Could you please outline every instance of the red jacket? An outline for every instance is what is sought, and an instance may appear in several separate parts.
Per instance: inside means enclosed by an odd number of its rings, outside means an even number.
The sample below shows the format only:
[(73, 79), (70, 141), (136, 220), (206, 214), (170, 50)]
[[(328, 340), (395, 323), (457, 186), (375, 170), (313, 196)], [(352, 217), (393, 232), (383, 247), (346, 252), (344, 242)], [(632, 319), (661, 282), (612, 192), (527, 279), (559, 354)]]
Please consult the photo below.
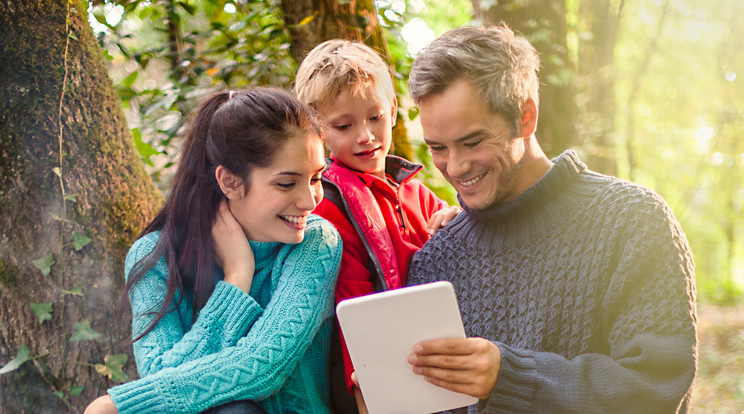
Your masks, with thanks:
[[(388, 155), (386, 163), (386, 175), (396, 186), (374, 175), (351, 170), (335, 159), (323, 176), (326, 195), (314, 212), (334, 224), (342, 237), (343, 251), (335, 297), (337, 303), (345, 299), (404, 286), (409, 263), (413, 255), (429, 239), (426, 224), (433, 213), (448, 206), (445, 202), (436, 197), (433, 192), (412, 177), (423, 167), (401, 158)], [(347, 390), (351, 389), (350, 375), (353, 369), (344, 340), (341, 336)]]

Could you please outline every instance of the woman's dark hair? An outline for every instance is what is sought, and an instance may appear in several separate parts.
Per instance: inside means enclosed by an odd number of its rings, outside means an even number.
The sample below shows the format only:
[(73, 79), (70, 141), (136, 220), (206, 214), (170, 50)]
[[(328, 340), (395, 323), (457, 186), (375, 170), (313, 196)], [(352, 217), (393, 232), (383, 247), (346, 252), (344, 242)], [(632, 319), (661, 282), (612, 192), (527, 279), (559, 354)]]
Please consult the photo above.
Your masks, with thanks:
[[(147, 334), (167, 312), (177, 307), (185, 292), (193, 293), (194, 320), (213, 291), (216, 266), (211, 237), (212, 223), (223, 195), (215, 176), (216, 167), (220, 165), (239, 177), (246, 183), (253, 169), (270, 165), (277, 150), (292, 136), (314, 134), (322, 139), (324, 135), (321, 122), (313, 109), (299, 101), (287, 92), (276, 88), (259, 87), (247, 90), (216, 93), (208, 98), (197, 111), (191, 123), (191, 128), (186, 138), (171, 190), (163, 207), (139, 237), (160, 230), (159, 240), (153, 251), (134, 266), (127, 281), (124, 302), (133, 288), (161, 257), (165, 256), (168, 271), (166, 295), (159, 310), (150, 310), (155, 316), (144, 331), (133, 335), (133, 343)], [(172, 307), (177, 292), (181, 292), (176, 305)]]

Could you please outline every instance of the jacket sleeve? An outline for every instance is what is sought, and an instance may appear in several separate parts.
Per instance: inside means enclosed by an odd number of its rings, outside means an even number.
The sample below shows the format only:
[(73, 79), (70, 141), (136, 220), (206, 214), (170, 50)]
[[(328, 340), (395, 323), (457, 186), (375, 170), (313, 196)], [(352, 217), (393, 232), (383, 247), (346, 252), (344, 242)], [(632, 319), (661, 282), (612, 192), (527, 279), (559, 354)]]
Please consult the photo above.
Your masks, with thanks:
[(497, 343), (502, 353), (501, 366), (496, 385), (489, 399), (481, 401), (480, 408), (489, 412), (685, 412), (689, 406), (689, 391), (695, 375), (697, 363), (695, 292), (692, 257), (684, 234), (666, 206), (661, 200), (654, 208), (636, 211), (635, 226), (620, 222), (614, 230), (618, 236), (616, 262), (602, 302), (604, 332), (602, 339), (606, 352), (581, 354), (569, 359), (556, 354), (517, 348)]
[[(314, 212), (332, 223), (339, 232), (343, 245), (343, 251), (335, 294), (336, 304), (346, 299), (367, 295), (375, 292), (371, 274), (368, 269), (369, 257), (356, 230), (339, 208), (329, 200), (325, 199), (318, 206)], [(347, 391), (351, 392), (352, 383), (351, 375), (354, 371), (342, 331), (339, 330)]]
[[(193, 359), (216, 352), (237, 342), (257, 319), (263, 310), (249, 295), (233, 285), (220, 281), (216, 286), (214, 291), (189, 330), (185, 330), (181, 318), (191, 318), (191, 312), (180, 312), (175, 309), (165, 314), (152, 330), (133, 344), (133, 351), (140, 376), (146, 376), (157, 372), (164, 368), (178, 366)], [(133, 334), (135, 338), (149, 326), (154, 316), (152, 312), (160, 309), (167, 287), (167, 268), (164, 257), (143, 276), (129, 294), (133, 313)], [(135, 263), (152, 251), (156, 241), (154, 236), (148, 235), (136, 242), (131, 248), (126, 260), (125, 270), (128, 278)], [(190, 304), (181, 304), (180, 309), (191, 309)]]
[(281, 388), (309, 346), (323, 323), (332, 317), (333, 307), (332, 298), (341, 255), (341, 242), (335, 229), (325, 221), (316, 219), (313, 225), (309, 223), (304, 240), (300, 244), (282, 248), (286, 255), (276, 258), (281, 265), (276, 289), (269, 303), (245, 335), (234, 344), (209, 355), (203, 355), (179, 366), (167, 368), (138, 380), (112, 388), (108, 391), (121, 413), (150, 412), (174, 412), (195, 413), (233, 400), (246, 399), (260, 400), (273, 394)]

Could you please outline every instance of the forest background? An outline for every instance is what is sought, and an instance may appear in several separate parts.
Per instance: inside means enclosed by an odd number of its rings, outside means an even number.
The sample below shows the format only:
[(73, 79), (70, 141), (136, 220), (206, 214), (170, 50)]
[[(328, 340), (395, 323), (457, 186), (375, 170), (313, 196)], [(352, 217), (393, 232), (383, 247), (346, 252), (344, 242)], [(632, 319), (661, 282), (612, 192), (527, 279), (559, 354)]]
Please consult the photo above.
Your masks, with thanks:
[[(739, 0), (468, 0), (437, 1), (417, 0), (296, 0), (159, 0), (61, 1), (9, 1), (0, 5), (0, 97), (0, 214), (4, 221), (0, 252), (0, 412), (76, 412), (107, 387), (135, 376), (130, 351), (115, 328), (123, 253), (166, 194), (191, 110), (213, 91), (268, 84), (291, 89), (297, 63), (312, 46), (332, 36), (364, 40), (388, 58), (396, 77), (401, 110), (393, 151), (427, 166), (422, 179), (443, 198), (455, 203), (454, 193), (431, 163), (405, 83), (415, 52), (446, 30), (460, 25), (505, 22), (532, 42), (541, 54), (541, 114), (538, 138), (550, 157), (573, 147), (592, 169), (649, 186), (666, 199), (686, 232), (695, 257), (700, 321), (700, 368), (693, 401), (693, 412), (744, 412), (744, 189), (744, 54), (740, 46), (744, 33), (744, 3)], [(32, 25), (29, 15), (48, 19), (49, 23)], [(25, 36), (38, 36), (39, 43), (27, 42)]]

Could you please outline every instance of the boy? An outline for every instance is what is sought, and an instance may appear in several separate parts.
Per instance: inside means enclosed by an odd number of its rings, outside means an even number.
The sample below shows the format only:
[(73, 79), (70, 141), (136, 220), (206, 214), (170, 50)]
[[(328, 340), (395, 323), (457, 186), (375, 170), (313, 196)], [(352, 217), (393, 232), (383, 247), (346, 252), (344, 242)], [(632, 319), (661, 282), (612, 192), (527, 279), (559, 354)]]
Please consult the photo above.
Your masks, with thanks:
[[(330, 150), (332, 162), (323, 175), (325, 198), (314, 211), (335, 225), (342, 237), (343, 253), (335, 297), (337, 301), (404, 286), (408, 266), (412, 257), (439, 227), (444, 225), (459, 213), (459, 207), (449, 207), (421, 183), (411, 179), (423, 167), (401, 158), (389, 155), (397, 109), (392, 80), (388, 67), (376, 52), (364, 44), (337, 39), (324, 42), (313, 49), (300, 65), (295, 82), (295, 92), (299, 99), (315, 107), (324, 118), (328, 127), (327, 144)], [(342, 336), (341, 339), (347, 389), (359, 398), (358, 390), (349, 379), (353, 368)]]

